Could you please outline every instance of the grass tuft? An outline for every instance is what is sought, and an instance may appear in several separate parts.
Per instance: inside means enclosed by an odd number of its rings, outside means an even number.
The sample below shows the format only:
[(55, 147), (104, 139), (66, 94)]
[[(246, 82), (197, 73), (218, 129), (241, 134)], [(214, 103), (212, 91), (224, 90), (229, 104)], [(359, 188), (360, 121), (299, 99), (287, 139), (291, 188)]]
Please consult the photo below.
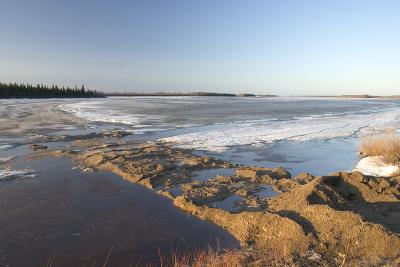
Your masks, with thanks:
[(398, 165), (400, 162), (400, 136), (396, 134), (384, 134), (376, 136), (368, 137), (362, 139), (360, 144), (359, 149), (360, 154), (364, 157), (371, 156), (382, 156), (385, 163)]
[(303, 255), (293, 255), (288, 252), (282, 244), (278, 244), (274, 248), (254, 250), (226, 250), (222, 251), (218, 249), (208, 248), (210, 249), (197, 250), (196, 252), (184, 253), (174, 252), (169, 255), (160, 255), (160, 262), (156, 265), (150, 263), (145, 266), (149, 267), (157, 266), (164, 267), (249, 267), (247, 266), (258, 267), (319, 267), (338, 266), (337, 261), (331, 258), (327, 258), (319, 254), (312, 251), (309, 251)]

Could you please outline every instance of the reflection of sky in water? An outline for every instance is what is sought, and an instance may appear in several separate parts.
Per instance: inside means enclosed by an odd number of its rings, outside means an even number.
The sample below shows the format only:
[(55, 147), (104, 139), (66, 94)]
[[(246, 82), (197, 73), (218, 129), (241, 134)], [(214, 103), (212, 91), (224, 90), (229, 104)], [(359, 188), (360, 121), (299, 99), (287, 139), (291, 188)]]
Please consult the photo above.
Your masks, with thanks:
[(234, 175), (235, 170), (232, 168), (220, 168), (216, 169), (210, 169), (198, 171), (194, 172), (192, 178), (196, 180), (202, 181), (206, 181), (207, 180), (212, 179), (219, 175), (222, 176), (230, 176)]
[(358, 160), (357, 145), (357, 138), (344, 138), (342, 139), (334, 139), (326, 141), (290, 142), (280, 142), (260, 148), (248, 147), (236, 147), (223, 153), (211, 153), (197, 152), (197, 154), (202, 155), (206, 154), (214, 157), (219, 158), (235, 163), (253, 166), (268, 167), (274, 167), (281, 166), (289, 170), (294, 177), (302, 172), (308, 172), (314, 175), (326, 175), (340, 170), (344, 171), (353, 169)]
[(177, 186), (172, 188), (164, 189), (167, 191), (171, 193), (172, 195), (176, 197), (177, 196), (181, 195), (182, 193), (182, 189), (180, 185)]
[(275, 196), (279, 193), (273, 189), (273, 186), (269, 185), (264, 185), (260, 187), (263, 189), (255, 194), (262, 198), (267, 198)]
[(0, 149), (0, 157), (15, 157), (27, 155), (29, 153), (33, 151), (25, 145), (12, 145), (6, 149)]
[(241, 197), (237, 195), (233, 195), (221, 201), (216, 201), (209, 204), (212, 207), (218, 208), (222, 209), (226, 211), (233, 212), (238, 210), (238, 207), (234, 204), (242, 200), (242, 197)]

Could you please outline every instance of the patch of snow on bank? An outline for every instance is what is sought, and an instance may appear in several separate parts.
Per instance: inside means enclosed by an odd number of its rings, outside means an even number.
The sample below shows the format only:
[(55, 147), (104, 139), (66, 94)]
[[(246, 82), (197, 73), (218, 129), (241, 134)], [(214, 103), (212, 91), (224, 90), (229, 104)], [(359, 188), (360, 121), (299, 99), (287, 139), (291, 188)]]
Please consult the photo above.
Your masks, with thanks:
[(14, 157), (0, 157), (0, 163), (3, 163), (8, 162), (14, 159)]
[(354, 171), (358, 171), (365, 175), (380, 177), (388, 177), (399, 171), (399, 166), (387, 164), (383, 162), (383, 160), (381, 156), (372, 156), (368, 157), (362, 158), (355, 167)]
[(14, 147), (12, 146), (14, 145), (7, 144), (0, 144), (0, 150), (6, 150)]
[(24, 178), (32, 178), (36, 176), (36, 175), (33, 171), (29, 169), (21, 170), (14, 170), (8, 167), (6, 167), (8, 168), (0, 169), (0, 181), (7, 181), (15, 179)]

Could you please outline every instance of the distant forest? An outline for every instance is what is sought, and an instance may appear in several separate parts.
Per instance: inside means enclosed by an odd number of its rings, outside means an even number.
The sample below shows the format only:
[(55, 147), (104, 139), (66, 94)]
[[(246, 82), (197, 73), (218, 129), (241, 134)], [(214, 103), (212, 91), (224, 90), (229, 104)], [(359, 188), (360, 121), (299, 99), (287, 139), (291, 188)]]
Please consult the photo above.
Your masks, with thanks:
[[(94, 90), (88, 90), (82, 85), (79, 89), (76, 85), (74, 88), (55, 85), (50, 86), (41, 84), (33, 85), (26, 83), (4, 83), (0, 82), (0, 99), (9, 98), (87, 98), (96, 97), (119, 96), (213, 96), (236, 97), (253, 97), (257, 95), (247, 93), (243, 94), (222, 93), (210, 92), (155, 92), (151, 93), (139, 92), (116, 92), (106, 93)], [(270, 97), (274, 95), (263, 95)]]
[(6, 83), (0, 83), (0, 98), (79, 98), (100, 97), (104, 97), (104, 93), (93, 90), (87, 90), (82, 84), (81, 88), (76, 87), (72, 88), (68, 87), (60, 87), (56, 85), (49, 86), (41, 84), (35, 85), (28, 84)]

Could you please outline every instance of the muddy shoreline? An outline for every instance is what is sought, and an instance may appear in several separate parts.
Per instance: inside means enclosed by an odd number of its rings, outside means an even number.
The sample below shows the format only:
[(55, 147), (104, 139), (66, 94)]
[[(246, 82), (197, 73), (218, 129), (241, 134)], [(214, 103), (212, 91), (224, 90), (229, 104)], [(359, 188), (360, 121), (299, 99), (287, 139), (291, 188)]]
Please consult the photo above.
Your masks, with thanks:
[[(288, 171), (280, 167), (272, 168), (233, 165), (228, 162), (204, 156), (196, 156), (189, 150), (175, 148), (166, 144), (156, 143), (129, 144), (121, 142), (117, 143), (105, 143), (100, 140), (79, 140), (74, 142), (66, 149), (37, 152), (36, 156), (70, 157), (83, 171), (91, 172), (108, 170), (117, 174), (127, 181), (140, 184), (171, 199), (175, 206), (199, 218), (213, 223), (227, 230), (240, 242), (244, 251), (252, 251), (267, 250), (279, 243), (284, 245), (286, 250), (295, 257), (301, 257), (312, 251), (338, 265), (345, 260), (357, 264), (369, 263), (375, 265), (396, 263), (400, 255), (400, 228), (398, 222), (400, 218), (400, 177), (383, 178), (369, 177), (357, 172), (349, 173), (335, 173), (328, 176), (315, 177), (306, 173), (292, 178)], [(192, 178), (195, 172), (214, 169), (234, 169), (234, 175), (222, 176), (218, 175), (210, 179), (200, 180)], [(258, 194), (268, 185), (275, 195), (263, 197)], [(231, 203), (222, 204), (232, 198)], [(351, 243), (351, 250), (347, 249)]]

